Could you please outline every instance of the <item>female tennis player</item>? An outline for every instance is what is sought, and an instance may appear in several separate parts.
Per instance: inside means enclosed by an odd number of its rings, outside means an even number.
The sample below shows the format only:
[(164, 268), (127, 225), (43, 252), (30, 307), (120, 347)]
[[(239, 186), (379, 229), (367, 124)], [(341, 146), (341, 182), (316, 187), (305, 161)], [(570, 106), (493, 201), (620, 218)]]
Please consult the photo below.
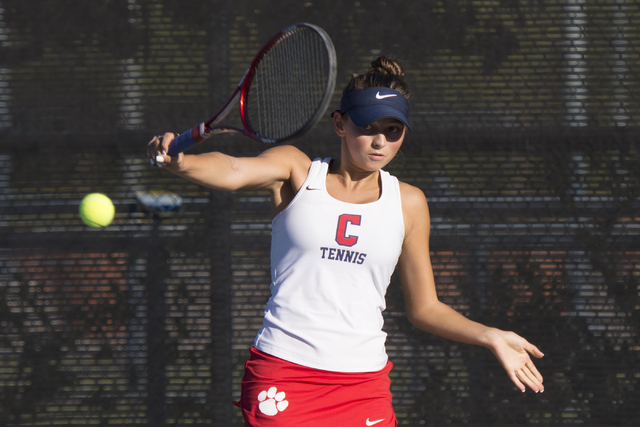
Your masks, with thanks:
[(392, 366), (385, 352), (385, 334), (382, 330), (386, 291), (395, 268), (399, 270), (409, 320), (420, 329), (450, 339), (489, 348), (499, 360), (514, 384), (521, 390), (544, 391), (542, 377), (529, 357), (543, 357), (539, 349), (517, 334), (482, 325), (468, 319), (438, 300), (429, 253), (430, 216), (425, 196), (420, 189), (399, 181), (383, 170), (400, 149), (409, 126), (408, 116), (409, 94), (401, 65), (396, 61), (380, 56), (365, 73), (354, 75), (344, 91), (339, 110), (333, 114), (333, 126), (341, 142), (339, 158), (312, 159), (293, 146), (276, 146), (253, 158), (237, 158), (217, 152), (198, 155), (165, 155), (175, 134), (169, 133), (153, 138), (148, 147), (149, 161), (161, 163), (168, 171), (202, 185), (218, 190), (261, 189), (270, 191), (273, 211), (271, 259), (272, 274), (271, 295), (265, 310), (263, 324), (256, 337), (243, 379), (240, 405), (247, 426), (396, 426), (397, 421), (392, 408), (389, 373)]

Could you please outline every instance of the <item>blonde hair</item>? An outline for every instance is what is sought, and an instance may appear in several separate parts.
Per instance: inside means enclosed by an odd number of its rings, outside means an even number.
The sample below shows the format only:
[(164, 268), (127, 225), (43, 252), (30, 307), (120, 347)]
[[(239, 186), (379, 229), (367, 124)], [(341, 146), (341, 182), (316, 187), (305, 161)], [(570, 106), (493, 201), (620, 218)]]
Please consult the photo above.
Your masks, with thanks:
[(387, 87), (395, 90), (403, 94), (408, 101), (411, 95), (404, 77), (405, 73), (402, 64), (397, 60), (381, 56), (371, 62), (371, 66), (368, 70), (353, 75), (350, 81), (344, 89), (343, 94), (372, 87)]

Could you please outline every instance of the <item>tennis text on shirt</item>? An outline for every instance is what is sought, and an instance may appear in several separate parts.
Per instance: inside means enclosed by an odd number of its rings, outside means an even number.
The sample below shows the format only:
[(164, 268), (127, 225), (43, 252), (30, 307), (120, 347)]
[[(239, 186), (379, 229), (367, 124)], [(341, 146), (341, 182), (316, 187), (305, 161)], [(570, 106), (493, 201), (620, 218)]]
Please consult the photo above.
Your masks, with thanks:
[[(362, 219), (362, 215), (347, 214), (343, 214), (338, 217), (336, 237), (335, 241), (338, 245), (346, 247), (352, 247), (358, 242), (358, 236), (346, 232), (349, 225), (359, 226)], [(361, 265), (365, 262), (366, 254), (356, 251), (342, 248), (328, 247), (320, 247), (321, 259), (325, 259), (335, 261), (339, 261)]]

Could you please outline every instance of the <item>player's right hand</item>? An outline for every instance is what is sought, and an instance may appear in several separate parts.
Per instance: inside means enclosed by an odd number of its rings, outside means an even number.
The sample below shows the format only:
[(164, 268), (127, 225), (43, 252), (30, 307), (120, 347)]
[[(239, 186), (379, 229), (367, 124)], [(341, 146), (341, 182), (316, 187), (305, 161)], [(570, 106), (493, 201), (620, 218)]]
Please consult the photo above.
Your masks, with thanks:
[(154, 136), (152, 140), (148, 143), (147, 150), (147, 154), (149, 162), (152, 166), (158, 167), (173, 166), (173, 167), (177, 166), (182, 162), (183, 154), (181, 153), (175, 156), (171, 156), (167, 154), (171, 141), (178, 135), (171, 132), (166, 133)]

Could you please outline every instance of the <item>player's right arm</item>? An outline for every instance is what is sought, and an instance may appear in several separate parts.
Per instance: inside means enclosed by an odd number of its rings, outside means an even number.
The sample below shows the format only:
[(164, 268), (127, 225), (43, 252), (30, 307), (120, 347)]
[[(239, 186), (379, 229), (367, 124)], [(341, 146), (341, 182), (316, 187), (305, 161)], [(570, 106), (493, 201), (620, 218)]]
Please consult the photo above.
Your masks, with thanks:
[(175, 136), (171, 132), (159, 137), (154, 137), (147, 147), (147, 154), (150, 161), (161, 165), (169, 171), (179, 176), (201, 185), (218, 190), (232, 191), (242, 189), (267, 190), (271, 192), (273, 209), (277, 212), (291, 200), (306, 178), (311, 162), (308, 156), (293, 146), (283, 145), (272, 148), (255, 157), (235, 157), (217, 152), (213, 152), (196, 155), (186, 155), (182, 153), (175, 156), (166, 155), (170, 143)]

